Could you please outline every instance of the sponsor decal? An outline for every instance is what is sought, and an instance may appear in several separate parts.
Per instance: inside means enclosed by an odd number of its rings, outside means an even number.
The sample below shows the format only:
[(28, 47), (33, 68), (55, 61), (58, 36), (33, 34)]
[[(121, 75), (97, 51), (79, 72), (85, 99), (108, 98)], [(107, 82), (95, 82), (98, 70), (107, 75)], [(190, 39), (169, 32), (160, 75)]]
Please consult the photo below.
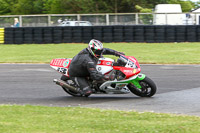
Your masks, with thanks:
[(101, 71), (101, 67), (98, 67), (98, 71)]
[(69, 60), (67, 60), (63, 62), (63, 66), (66, 67), (69, 65)]
[(132, 73), (132, 70), (124, 70), (125, 73)]
[(137, 73), (136, 72), (136, 69), (133, 69), (133, 74)]
[(106, 65), (110, 65), (111, 63), (110, 62), (106, 62)]

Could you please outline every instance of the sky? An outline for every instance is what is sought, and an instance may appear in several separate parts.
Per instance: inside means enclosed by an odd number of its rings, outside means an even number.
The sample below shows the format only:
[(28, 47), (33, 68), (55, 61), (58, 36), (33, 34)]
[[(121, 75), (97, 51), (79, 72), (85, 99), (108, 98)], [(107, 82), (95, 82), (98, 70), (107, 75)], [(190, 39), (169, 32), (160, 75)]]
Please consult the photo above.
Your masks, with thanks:
[(189, 1), (195, 2), (199, 2), (200, 0), (191, 0)]

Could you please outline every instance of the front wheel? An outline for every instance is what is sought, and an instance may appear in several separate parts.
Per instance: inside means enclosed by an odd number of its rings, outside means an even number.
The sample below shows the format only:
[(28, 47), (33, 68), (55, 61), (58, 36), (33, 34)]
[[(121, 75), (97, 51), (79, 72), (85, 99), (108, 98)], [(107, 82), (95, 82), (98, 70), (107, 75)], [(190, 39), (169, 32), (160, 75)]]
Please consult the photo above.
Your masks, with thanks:
[(128, 87), (131, 92), (136, 95), (142, 97), (149, 97), (153, 96), (156, 92), (157, 88), (155, 84), (151, 79), (146, 76), (143, 80), (139, 81), (138, 81), (141, 87), (142, 88), (137, 88), (136, 86), (131, 83), (128, 84)]

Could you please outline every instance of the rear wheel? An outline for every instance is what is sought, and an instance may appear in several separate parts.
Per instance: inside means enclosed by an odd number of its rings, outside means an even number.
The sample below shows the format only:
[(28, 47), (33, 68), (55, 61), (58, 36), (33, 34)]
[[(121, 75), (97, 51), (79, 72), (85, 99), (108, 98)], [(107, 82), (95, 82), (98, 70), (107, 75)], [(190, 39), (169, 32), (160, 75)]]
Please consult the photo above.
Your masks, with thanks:
[(143, 80), (139, 81), (139, 83), (142, 88), (138, 88), (134, 85), (131, 83), (128, 85), (129, 90), (134, 94), (141, 97), (149, 97), (153, 96), (156, 92), (157, 88), (155, 84), (151, 79), (146, 76)]

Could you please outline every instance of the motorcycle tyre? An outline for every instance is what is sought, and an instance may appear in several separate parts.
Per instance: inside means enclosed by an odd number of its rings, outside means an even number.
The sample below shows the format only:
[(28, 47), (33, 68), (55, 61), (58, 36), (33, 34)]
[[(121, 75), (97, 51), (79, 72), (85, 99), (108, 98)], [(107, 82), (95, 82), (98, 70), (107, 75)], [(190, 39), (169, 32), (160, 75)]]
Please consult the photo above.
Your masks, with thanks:
[[(83, 95), (82, 94), (73, 92), (63, 87), (62, 87), (65, 92), (72, 96), (77, 97), (83, 97)], [(69, 79), (69, 78), (63, 75), (62, 75), (60, 79), (64, 81), (70, 80)], [(84, 95), (84, 97), (86, 97), (90, 96), (90, 94), (88, 95)]]
[[(131, 83), (128, 84), (128, 87), (131, 92), (136, 95), (142, 97), (150, 97), (154, 95), (156, 93), (157, 89), (157, 88), (155, 84), (151, 79), (146, 76), (143, 80), (139, 81), (139, 85), (140, 84), (142, 88), (140, 88), (142, 89), (138, 88)], [(145, 92), (147, 91), (142, 92), (141, 90), (145, 90), (147, 89), (148, 93)], [(149, 92), (147, 88), (149, 88), (151, 89)]]

